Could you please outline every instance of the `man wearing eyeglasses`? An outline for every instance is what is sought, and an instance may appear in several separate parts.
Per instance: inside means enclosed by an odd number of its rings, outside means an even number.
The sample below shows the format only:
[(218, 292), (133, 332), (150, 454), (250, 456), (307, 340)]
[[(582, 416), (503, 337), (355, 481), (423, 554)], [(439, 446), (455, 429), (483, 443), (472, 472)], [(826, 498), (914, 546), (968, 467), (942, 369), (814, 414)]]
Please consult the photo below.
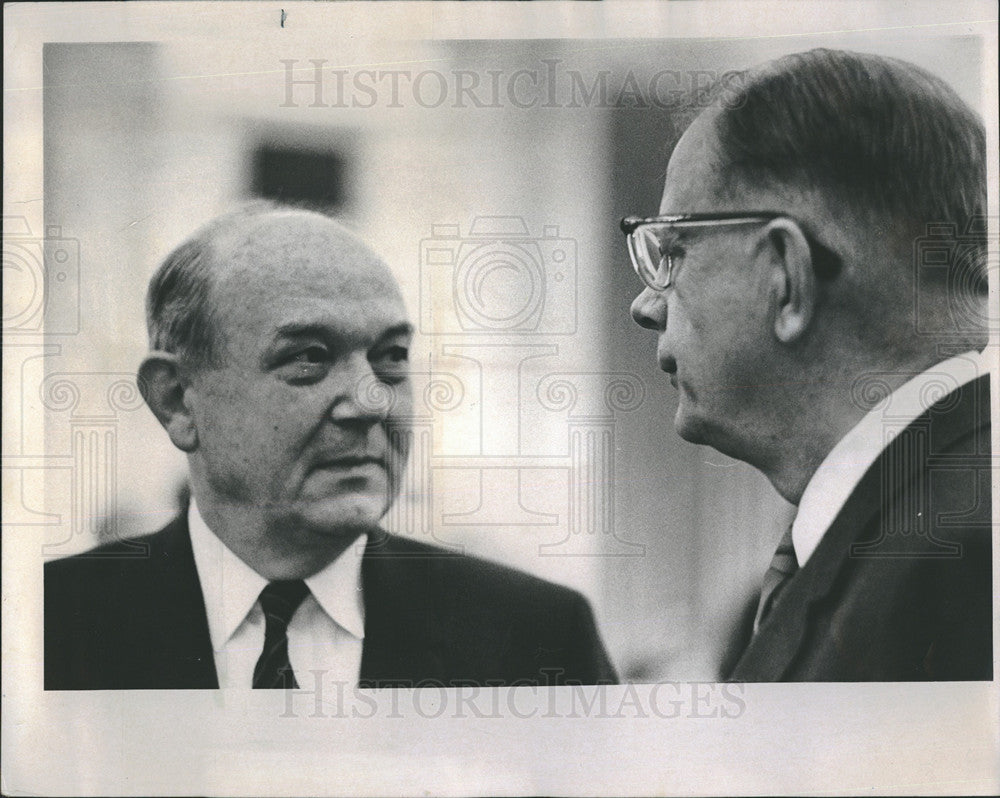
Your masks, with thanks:
[(144, 399), (190, 466), (192, 501), (182, 514), (154, 535), (114, 543), (45, 565), (45, 689), (304, 689), (319, 699), (349, 688), (588, 684), (614, 682), (615, 676), (585, 599), (576, 592), (504, 567), (385, 532), (379, 523), (398, 494), (410, 444), (412, 412), (409, 353), (412, 330), (396, 280), (378, 256), (339, 224), (321, 214), (258, 203), (214, 220), (171, 253), (151, 281), (146, 303), (151, 350), (138, 371)]
[(784, 498), (799, 508), (764, 577), (751, 638), (730, 677), (740, 681), (987, 680), (992, 678), (990, 370), (996, 371), (996, 348), (987, 348), (985, 137), (981, 121), (943, 80), (900, 60), (839, 51), (816, 50), (786, 57), (747, 73), (739, 96), (701, 112), (678, 142), (669, 163), (659, 217), (622, 220), (632, 264), (645, 286), (631, 306), (634, 320), (657, 334), (657, 359), (680, 395), (673, 425), (685, 440), (709, 446), (760, 469)]

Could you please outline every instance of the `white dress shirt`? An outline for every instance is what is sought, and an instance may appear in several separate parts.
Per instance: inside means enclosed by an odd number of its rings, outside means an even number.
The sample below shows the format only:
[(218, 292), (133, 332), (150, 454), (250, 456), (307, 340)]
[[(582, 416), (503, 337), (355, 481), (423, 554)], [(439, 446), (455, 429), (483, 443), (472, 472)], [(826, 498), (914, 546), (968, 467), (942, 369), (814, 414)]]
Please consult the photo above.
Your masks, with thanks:
[[(304, 580), (310, 592), (293, 616), (288, 628), (289, 659), (299, 687), (313, 689), (315, 676), (310, 671), (321, 671), (319, 678), (327, 686), (332, 679), (353, 687), (359, 680), (364, 632), (364, 616), (361, 574), (361, 555), (367, 538), (363, 535), (322, 571)], [(220, 689), (251, 689), (255, 665), (263, 649), (265, 624), (258, 596), (268, 582), (222, 543), (206, 524), (193, 498), (187, 514), (195, 563), (203, 594)]]
[(936, 364), (899, 387), (867, 413), (827, 455), (808, 483), (802, 495), (792, 527), (792, 540), (799, 566), (804, 566), (823, 536), (867, 471), (890, 442), (892, 435), (906, 427), (946, 394), (997, 368), (996, 354), (987, 349), (985, 353), (970, 351)]

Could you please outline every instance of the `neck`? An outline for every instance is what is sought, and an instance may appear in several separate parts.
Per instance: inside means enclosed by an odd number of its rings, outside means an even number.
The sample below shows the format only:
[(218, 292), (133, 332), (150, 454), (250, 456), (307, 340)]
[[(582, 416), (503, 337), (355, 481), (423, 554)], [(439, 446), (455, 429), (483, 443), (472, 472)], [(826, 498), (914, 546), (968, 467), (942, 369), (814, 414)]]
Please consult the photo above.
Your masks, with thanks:
[(271, 517), (259, 508), (222, 500), (204, 491), (194, 493), (198, 511), (211, 531), (235, 554), (262, 577), (269, 580), (304, 579), (319, 572), (336, 559), (362, 534), (368, 530), (358, 527), (319, 531), (310, 528), (299, 519), (287, 516), (281, 518)]
[(856, 426), (878, 400), (899, 388), (915, 375), (941, 361), (941, 355), (924, 352), (910, 358), (894, 360), (871, 358), (864, 363), (841, 363), (839, 368), (810, 379), (796, 395), (774, 405), (770, 412), (768, 441), (771, 445), (767, 450), (759, 453), (752, 464), (762, 471), (783, 498), (796, 506), (813, 475), (833, 448)]

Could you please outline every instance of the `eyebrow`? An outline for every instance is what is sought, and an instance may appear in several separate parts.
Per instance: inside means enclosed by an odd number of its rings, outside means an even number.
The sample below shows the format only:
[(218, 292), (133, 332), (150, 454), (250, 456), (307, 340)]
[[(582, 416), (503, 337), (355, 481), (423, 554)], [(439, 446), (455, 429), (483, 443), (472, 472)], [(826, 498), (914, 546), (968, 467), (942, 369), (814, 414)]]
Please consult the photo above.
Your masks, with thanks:
[(389, 328), (380, 336), (380, 340), (400, 336), (410, 336), (414, 334), (415, 330), (414, 326), (408, 322), (403, 322), (398, 324), (394, 325)]
[[(288, 338), (313, 337), (326, 338), (336, 332), (328, 325), (320, 323), (290, 323), (279, 326), (275, 333), (275, 338)], [(386, 329), (378, 337), (379, 341), (394, 337), (413, 334), (415, 330), (414, 326), (408, 322), (401, 322)]]

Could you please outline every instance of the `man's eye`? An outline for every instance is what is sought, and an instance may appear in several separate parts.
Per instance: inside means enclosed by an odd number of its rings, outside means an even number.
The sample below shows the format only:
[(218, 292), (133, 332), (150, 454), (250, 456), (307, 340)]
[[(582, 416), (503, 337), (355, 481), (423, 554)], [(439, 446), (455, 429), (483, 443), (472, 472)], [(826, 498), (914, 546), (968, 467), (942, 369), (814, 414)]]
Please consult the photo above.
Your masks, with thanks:
[(674, 243), (669, 243), (660, 247), (660, 252), (661, 260), (665, 261), (668, 259), (672, 259), (676, 260), (683, 256), (684, 252), (684, 248)]
[(387, 382), (400, 381), (407, 376), (409, 367), (409, 349), (404, 346), (390, 346), (374, 354), (371, 358), (371, 364), (374, 371), (378, 374), (380, 378)]
[(389, 348), (386, 354), (389, 360), (396, 363), (404, 363), (409, 361), (409, 350), (403, 346), (394, 346)]
[(328, 360), (329, 354), (325, 347), (317, 346), (312, 346), (295, 354), (291, 359), (293, 363), (308, 364), (324, 363)]
[(331, 356), (329, 351), (326, 347), (315, 345), (294, 352), (283, 361), (278, 369), (278, 373), (285, 379), (293, 383), (307, 383), (316, 381), (322, 378), (328, 372), (331, 362)]

